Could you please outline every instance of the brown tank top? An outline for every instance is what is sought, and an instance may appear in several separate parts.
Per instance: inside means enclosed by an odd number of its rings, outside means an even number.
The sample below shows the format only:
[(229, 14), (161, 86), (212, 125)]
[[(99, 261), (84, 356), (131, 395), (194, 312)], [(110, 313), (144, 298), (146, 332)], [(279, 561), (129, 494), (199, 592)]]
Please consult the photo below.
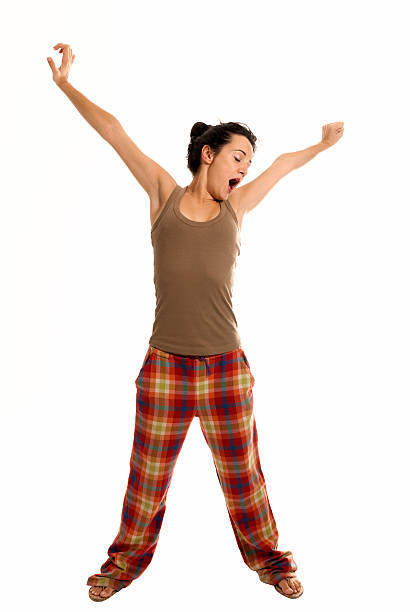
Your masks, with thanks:
[(190, 220), (180, 212), (179, 203), (187, 188), (176, 185), (153, 225), (151, 231), (151, 240), (154, 252), (154, 281), (156, 297), (155, 319), (149, 345), (175, 354), (196, 356), (217, 354), (237, 349), (241, 344), (236, 318), (232, 306), (232, 293), (236, 256), (240, 254), (240, 231), (236, 214), (228, 200), (220, 200), (220, 212), (215, 218), (204, 222)]

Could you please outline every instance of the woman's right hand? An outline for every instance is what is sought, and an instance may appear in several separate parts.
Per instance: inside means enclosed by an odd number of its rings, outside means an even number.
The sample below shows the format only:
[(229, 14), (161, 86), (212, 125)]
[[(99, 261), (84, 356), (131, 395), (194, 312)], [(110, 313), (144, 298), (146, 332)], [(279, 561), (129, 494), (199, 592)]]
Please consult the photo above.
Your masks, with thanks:
[(64, 82), (68, 82), (68, 78), (71, 67), (75, 58), (75, 55), (73, 55), (71, 47), (68, 44), (58, 43), (52, 48), (59, 49), (59, 52), (63, 54), (61, 64), (59, 68), (56, 67), (54, 62), (51, 57), (47, 57), (48, 62), (51, 68), (53, 75), (53, 79), (56, 84), (60, 85)]

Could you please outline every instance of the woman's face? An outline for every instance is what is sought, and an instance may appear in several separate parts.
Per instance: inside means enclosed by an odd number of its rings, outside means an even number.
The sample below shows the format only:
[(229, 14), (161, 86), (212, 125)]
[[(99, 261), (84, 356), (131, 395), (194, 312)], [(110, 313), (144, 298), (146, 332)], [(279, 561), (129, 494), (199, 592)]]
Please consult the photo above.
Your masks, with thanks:
[(221, 150), (218, 155), (214, 156), (208, 168), (207, 185), (210, 192), (215, 199), (222, 200), (228, 199), (230, 194), (235, 189), (235, 185), (231, 188), (229, 184), (230, 179), (238, 179), (243, 180), (247, 173), (252, 160), (253, 154), (252, 145), (246, 137), (241, 135), (233, 134), (231, 142), (225, 145)]

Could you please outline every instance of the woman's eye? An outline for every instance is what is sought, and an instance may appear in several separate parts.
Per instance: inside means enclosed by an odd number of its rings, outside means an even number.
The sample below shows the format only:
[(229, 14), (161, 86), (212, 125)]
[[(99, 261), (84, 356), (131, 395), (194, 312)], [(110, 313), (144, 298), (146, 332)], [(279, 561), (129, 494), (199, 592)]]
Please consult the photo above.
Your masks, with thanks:
[(242, 160), (238, 159), (235, 155), (235, 160), (239, 162)]

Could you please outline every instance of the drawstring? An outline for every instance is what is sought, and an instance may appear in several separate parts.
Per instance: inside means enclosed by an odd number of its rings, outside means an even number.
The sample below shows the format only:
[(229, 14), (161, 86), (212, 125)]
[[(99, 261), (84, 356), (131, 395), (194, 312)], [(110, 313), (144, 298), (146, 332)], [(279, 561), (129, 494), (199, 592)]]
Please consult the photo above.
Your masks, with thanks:
[(210, 374), (211, 370), (210, 371), (209, 365), (205, 356), (198, 356), (198, 359), (205, 361), (206, 366), (207, 370), (207, 374)]

